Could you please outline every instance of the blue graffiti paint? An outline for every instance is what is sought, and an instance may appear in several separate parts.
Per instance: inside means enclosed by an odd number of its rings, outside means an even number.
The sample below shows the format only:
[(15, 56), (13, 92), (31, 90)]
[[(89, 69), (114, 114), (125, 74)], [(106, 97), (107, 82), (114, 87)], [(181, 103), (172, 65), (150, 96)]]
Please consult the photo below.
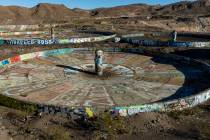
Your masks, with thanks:
[(17, 40), (11, 39), (13, 40), (5, 40), (1, 41), (4, 42), (1, 44), (14, 45), (48, 45), (55, 44), (59, 41), (53, 40), (49, 39), (51, 40), (43, 39), (36, 39), (22, 40)]
[(2, 63), (2, 65), (8, 65), (9, 63), (9, 61), (7, 60), (3, 60)]
[(161, 41), (147, 40), (143, 40), (128, 38), (123, 38), (122, 41), (124, 41), (128, 43), (137, 44), (143, 46), (152, 46), (167, 47), (193, 47), (193, 43), (191, 42), (181, 42), (165, 41)]
[(6, 42), (4, 40), (0, 40), (0, 45), (2, 45)]

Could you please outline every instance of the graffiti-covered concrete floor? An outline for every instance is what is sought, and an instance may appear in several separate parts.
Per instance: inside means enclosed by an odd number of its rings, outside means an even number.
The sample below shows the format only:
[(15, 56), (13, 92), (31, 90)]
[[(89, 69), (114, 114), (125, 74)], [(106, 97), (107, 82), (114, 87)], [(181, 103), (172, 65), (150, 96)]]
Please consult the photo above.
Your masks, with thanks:
[(79, 106), (92, 106), (102, 108), (110, 106), (125, 105), (131, 105), (147, 103), (164, 100), (188, 96), (196, 93), (208, 85), (208, 81), (205, 81), (203, 77), (205, 73), (200, 67), (195, 66), (185, 65), (169, 62), (160, 58), (150, 57), (136, 54), (122, 53), (117, 52), (111, 53), (106, 52), (104, 55), (104, 66), (105, 68), (103, 76), (100, 77), (94, 74), (94, 52), (74, 52), (69, 54), (39, 58), (34, 59), (17, 63), (1, 69), (0, 77), (1, 81), (0, 86), (0, 92), (5, 95), (22, 100), (56, 105)]

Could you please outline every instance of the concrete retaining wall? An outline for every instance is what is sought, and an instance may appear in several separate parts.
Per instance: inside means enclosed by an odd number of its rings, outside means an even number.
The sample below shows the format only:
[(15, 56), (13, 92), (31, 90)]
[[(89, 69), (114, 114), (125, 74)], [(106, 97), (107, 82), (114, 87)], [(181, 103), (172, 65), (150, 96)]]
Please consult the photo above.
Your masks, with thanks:
[(47, 28), (51, 27), (53, 25), (47, 24), (43, 25), (0, 25), (0, 31), (23, 31), (28, 29), (33, 30), (39, 29), (40, 27)]
[(137, 34), (129, 34), (120, 36), (123, 38), (134, 37), (141, 37), (146, 35), (143, 33), (139, 33)]
[[(15, 104), (16, 105), (18, 101), (19, 104), (27, 109), (28, 107), (25, 106), (33, 107), (32, 111), (48, 113), (53, 114), (57, 114), (74, 118), (87, 117), (91, 117), (93, 113), (92, 112), (90, 108), (86, 107), (76, 107), (78, 108), (63, 106), (57, 106), (45, 104), (31, 103), (32, 102), (21, 101), (13, 98), (7, 97), (6, 96), (6, 100), (0, 100), (0, 104), (5, 105), (9, 107), (13, 107), (16, 108), (16, 106), (12, 106), (11, 104)], [(58, 55), (70, 53), (74, 51), (74, 49), (70, 48), (66, 48), (68, 49), (61, 49), (45, 51), (31, 53), (20, 55), (15, 56), (4, 60), (0, 61), (0, 67), (4, 67), (18, 62), (35, 58), (51, 56), (52, 55)], [(5, 102), (10, 102), (10, 105), (5, 104)], [(76, 49), (79, 50), (83, 50), (81, 49)], [(5, 95), (0, 95), (3, 96)], [(18, 109), (20, 109), (19, 107)]]
[(0, 32), (0, 36), (6, 36), (19, 35), (32, 35), (43, 34), (47, 34), (47, 32), (45, 31), (29, 31), (25, 32)]
[(181, 41), (183, 42), (179, 41), (174, 42), (172, 41), (163, 41), (147, 40), (136, 39), (130, 38), (121, 38), (121, 42), (132, 43), (130, 44), (135, 44), (143, 46), (149, 46), (164, 47), (205, 47), (210, 46), (210, 42), (187, 42)]
[[(140, 105), (129, 106), (119, 107), (113, 107), (112, 112), (122, 116), (132, 115), (141, 112), (146, 112), (165, 111), (169, 111), (182, 110), (184, 109), (193, 107), (210, 99), (210, 88), (206, 90), (195, 95), (189, 96), (184, 98), (176, 99), (168, 101), (159, 102), (146, 104)], [(191, 59), (187, 57), (180, 56), (169, 54), (162, 54), (155, 52), (149, 52), (150, 55), (163, 57), (163, 58), (167, 59), (171, 59), (172, 61), (176, 61), (189, 64), (195, 64), (199, 65), (205, 69), (207, 71), (206, 72), (210, 74), (210, 65), (207, 64), (197, 60)], [(145, 53), (144, 50), (140, 49), (129, 49), (129, 50), (125, 52), (140, 53)]]
[[(111, 108), (111, 112), (115, 114), (123, 116), (132, 115), (140, 112), (163, 111), (167, 111), (180, 110), (192, 107), (204, 102), (210, 99), (210, 89), (208, 89), (195, 95), (189, 96), (184, 98), (178, 99), (162, 102), (158, 102), (149, 104), (126, 106), (115, 107)], [(35, 103), (32, 105), (37, 106), (37, 110), (38, 112), (42, 112), (54, 114), (60, 114), (65, 116), (76, 117), (82, 117), (89, 116), (89, 117), (93, 115), (92, 109), (88, 107), (75, 107), (61, 106), (57, 106), (45, 104), (35, 104)], [(134, 53), (147, 54), (155, 56), (159, 56), (164, 58), (189, 64), (197, 64), (202, 66), (209, 74), (210, 72), (210, 67), (208, 64), (195, 60), (186, 57), (169, 54), (160, 54), (160, 52), (148, 52), (146, 51), (142, 48), (128, 48), (130, 49), (122, 48), (102, 48), (104, 51), (109, 52), (119, 52)], [(95, 48), (67, 48), (65, 49), (61, 49), (45, 51), (37, 52), (26, 54), (16, 56), (0, 61), (0, 67), (4, 67), (10, 64), (16, 63), (20, 61), (31, 59), (39, 57), (46, 57), (52, 55), (58, 55), (63, 54), (70, 53), (74, 51), (94, 51), (97, 49)], [(19, 102), (23, 102), (23, 104), (27, 105), (31, 105), (32, 103), (17, 100)], [(16, 100), (16, 99), (11, 98), (11, 100)]]
[(104, 41), (115, 37), (117, 35), (113, 34), (115, 35), (105, 36), (93, 37), (83, 38), (79, 38), (63, 39), (20, 39), (4, 40), (0, 40), (0, 45), (43, 45), (60, 44), (72, 44), (88, 42), (95, 42)]

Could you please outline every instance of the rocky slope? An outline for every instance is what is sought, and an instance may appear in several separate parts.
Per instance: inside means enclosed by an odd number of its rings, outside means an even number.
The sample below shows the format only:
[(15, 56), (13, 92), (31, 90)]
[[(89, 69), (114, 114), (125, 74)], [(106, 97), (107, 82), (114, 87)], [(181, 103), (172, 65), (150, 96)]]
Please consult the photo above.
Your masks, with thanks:
[(103, 8), (93, 9), (91, 12), (91, 16), (103, 17), (107, 17), (112, 16), (112, 17), (119, 16), (134, 16), (143, 15), (141, 14), (146, 15), (151, 15), (151, 14), (155, 9), (156, 6), (152, 6), (144, 4), (134, 4), (132, 5), (120, 6), (108, 8)]
[[(210, 0), (199, 0), (195, 1), (183, 1), (163, 6), (159, 5), (136, 4), (106, 8), (101, 8), (89, 10), (85, 10), (77, 8), (73, 9), (70, 9), (63, 5), (49, 4), (43, 3), (35, 6), (31, 8), (20, 7), (16, 6), (0, 6), (0, 25), (21, 24), (42, 24), (49, 23), (47, 24), (58, 23), (71, 23), (73, 20), (78, 19), (76, 23), (72, 23), (77, 25), (81, 23), (81, 19), (88, 19), (85, 21), (91, 25), (95, 19), (100, 20), (102, 19), (102, 21), (96, 21), (99, 23), (108, 24), (113, 24), (117, 27), (122, 26), (134, 26), (137, 28), (141, 27), (148, 28), (155, 28), (167, 30), (190, 31), (196, 31), (201, 32), (206, 31), (210, 31)], [(111, 17), (115, 19), (106, 21), (106, 19)], [(129, 18), (129, 20), (123, 19), (124, 17)]]
[(174, 15), (189, 15), (193, 16), (198, 15), (203, 15), (210, 14), (210, 0), (199, 0), (197, 1), (192, 2), (190, 1), (184, 1), (176, 3), (163, 6), (161, 8), (157, 9), (157, 13), (161, 14)]
[(114, 7), (110, 8), (101, 8), (93, 10), (92, 11), (92, 15), (95, 16), (110, 16), (129, 15), (153, 15), (180, 15), (180, 16), (184, 14), (185, 15), (193, 15), (191, 16), (198, 15), (203, 15), (210, 14), (210, 0), (199, 0), (197, 1), (183, 1), (162, 6), (160, 5), (152, 5), (154, 6), (143, 4), (135, 4), (131, 5)]
[(31, 24), (50, 23), (61, 23), (69, 21), (73, 18), (80, 16), (78, 15), (86, 17), (90, 14), (89, 13), (84, 11), (72, 10), (63, 5), (49, 4), (41, 3), (43, 4), (39, 4), (31, 8), (20, 7), (16, 6), (1, 6), (0, 9), (0, 24)]
[(74, 9), (70, 9), (63, 5), (49, 4), (42, 3), (35, 6), (31, 8), (20, 7), (16, 6), (0, 6), (0, 18), (1, 24), (24, 24), (41, 23), (62, 22), (69, 21), (73, 18), (84, 17), (84, 18), (91, 17), (105, 17), (128, 16), (134, 16), (169, 15), (181, 15), (179, 16), (188, 15), (206, 15), (210, 14), (210, 0), (200, 0), (192, 2), (188, 1), (184, 1), (163, 6), (157, 5), (152, 5), (154, 6), (143, 4), (136, 4), (106, 8), (101, 8), (90, 10)]

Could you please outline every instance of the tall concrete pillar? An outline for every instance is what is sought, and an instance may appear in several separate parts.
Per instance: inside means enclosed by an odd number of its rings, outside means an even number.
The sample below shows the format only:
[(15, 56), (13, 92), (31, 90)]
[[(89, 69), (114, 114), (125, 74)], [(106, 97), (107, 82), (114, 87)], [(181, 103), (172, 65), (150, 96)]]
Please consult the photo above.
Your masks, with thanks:
[(51, 39), (55, 39), (55, 35), (54, 26), (51, 26)]
[(101, 50), (96, 50), (95, 53), (95, 60), (94, 58), (95, 64), (95, 71), (98, 76), (102, 76), (103, 74), (103, 51)]
[(175, 43), (177, 39), (177, 32), (175, 30), (172, 32), (173, 40)]

